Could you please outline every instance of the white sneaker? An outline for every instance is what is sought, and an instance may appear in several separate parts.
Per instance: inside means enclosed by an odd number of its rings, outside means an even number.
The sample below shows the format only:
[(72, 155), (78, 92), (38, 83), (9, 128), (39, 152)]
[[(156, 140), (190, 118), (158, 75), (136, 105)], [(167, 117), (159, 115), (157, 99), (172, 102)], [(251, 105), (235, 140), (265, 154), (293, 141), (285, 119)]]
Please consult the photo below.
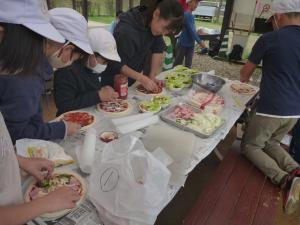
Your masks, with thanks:
[(292, 182), (292, 184), (290, 189), (287, 194), (286, 199), (284, 206), (285, 213), (289, 215), (296, 211), (299, 205), (300, 191), (300, 178), (296, 177), (295, 177)]

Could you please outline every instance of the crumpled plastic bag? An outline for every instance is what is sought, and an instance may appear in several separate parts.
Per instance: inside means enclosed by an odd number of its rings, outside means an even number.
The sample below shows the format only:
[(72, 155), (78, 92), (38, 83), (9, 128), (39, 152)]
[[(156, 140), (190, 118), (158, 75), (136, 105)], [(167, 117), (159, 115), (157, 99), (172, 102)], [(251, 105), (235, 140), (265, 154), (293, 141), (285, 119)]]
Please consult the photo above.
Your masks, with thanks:
[(165, 165), (161, 162), (145, 149), (141, 141), (134, 136), (126, 135), (119, 139), (106, 145), (101, 157), (97, 157), (94, 162), (90, 178), (89, 192), (89, 197), (98, 209), (101, 218), (111, 225), (119, 224), (126, 225), (133, 221), (148, 224), (154, 224), (157, 216), (166, 204), (168, 183), (170, 179), (170, 172)]

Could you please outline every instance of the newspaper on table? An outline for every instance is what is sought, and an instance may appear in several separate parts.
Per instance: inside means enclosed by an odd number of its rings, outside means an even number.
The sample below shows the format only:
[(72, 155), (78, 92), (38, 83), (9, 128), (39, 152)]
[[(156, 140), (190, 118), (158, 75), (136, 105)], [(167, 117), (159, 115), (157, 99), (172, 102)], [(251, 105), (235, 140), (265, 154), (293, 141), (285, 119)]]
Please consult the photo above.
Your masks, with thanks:
[(98, 214), (96, 209), (89, 200), (85, 200), (80, 206), (68, 214), (63, 217), (60, 218), (52, 221), (45, 221), (41, 218), (37, 218), (27, 223), (27, 225), (105, 225), (101, 221)]

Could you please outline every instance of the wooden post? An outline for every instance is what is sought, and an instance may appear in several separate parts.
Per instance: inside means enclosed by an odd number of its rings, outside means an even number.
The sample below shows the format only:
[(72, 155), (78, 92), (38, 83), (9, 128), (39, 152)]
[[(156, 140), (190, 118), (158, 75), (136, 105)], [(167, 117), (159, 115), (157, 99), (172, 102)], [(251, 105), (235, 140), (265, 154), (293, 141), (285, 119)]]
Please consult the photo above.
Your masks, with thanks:
[(133, 8), (133, 0), (129, 0), (129, 9)]
[(235, 0), (227, 0), (226, 3), (226, 5), (224, 15), (222, 26), (221, 33), (221, 39), (220, 37), (221, 42), (222, 42), (227, 29), (229, 28), (231, 18), (233, 10), (233, 8)]
[(221, 11), (222, 6), (223, 2), (223, 0), (219, 0), (219, 5), (217, 13), (217, 22), (219, 22)]
[(49, 0), (45, 1), (47, 2), (48, 9), (51, 9), (51, 1)]
[(82, 3), (82, 12), (83, 16), (87, 19), (85, 20), (88, 20), (88, 0), (83, 0)]
[(123, 0), (116, 0), (116, 12), (122, 10), (123, 10)]
[(75, 11), (76, 9), (76, 1), (74, 0), (72, 0), (72, 7)]

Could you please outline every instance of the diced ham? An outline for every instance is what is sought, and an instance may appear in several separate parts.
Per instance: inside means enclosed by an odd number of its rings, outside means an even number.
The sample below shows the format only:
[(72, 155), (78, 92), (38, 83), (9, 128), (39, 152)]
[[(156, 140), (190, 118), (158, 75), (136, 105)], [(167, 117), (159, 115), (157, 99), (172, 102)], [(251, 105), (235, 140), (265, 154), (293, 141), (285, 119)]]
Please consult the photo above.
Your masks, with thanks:
[(194, 112), (192, 108), (188, 106), (184, 105), (182, 106), (180, 106), (176, 107), (173, 113), (174, 116), (178, 119), (190, 119), (194, 116)]

